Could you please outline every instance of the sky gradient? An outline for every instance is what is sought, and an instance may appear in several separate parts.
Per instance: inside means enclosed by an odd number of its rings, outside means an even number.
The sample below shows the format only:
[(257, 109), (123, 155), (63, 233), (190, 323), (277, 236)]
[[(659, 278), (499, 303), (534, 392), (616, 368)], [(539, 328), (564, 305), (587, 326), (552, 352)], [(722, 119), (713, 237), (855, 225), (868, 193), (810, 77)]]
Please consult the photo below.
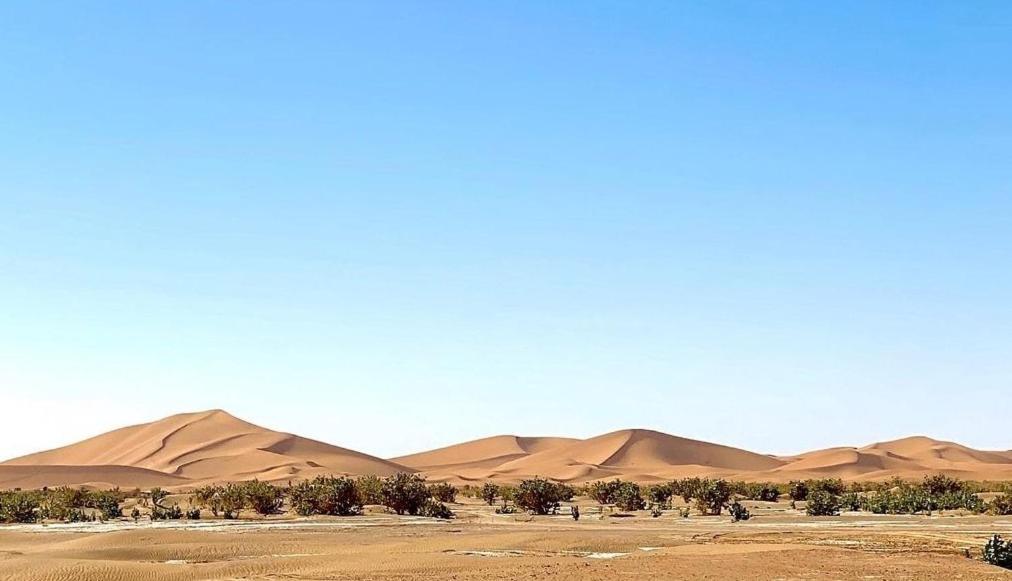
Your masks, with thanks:
[(6, 409), (0, 427), (0, 459), (62, 444), (103, 431), (183, 411), (222, 408), (256, 423), (384, 457), (494, 434), (587, 436), (637, 426), (776, 454), (922, 434), (985, 448), (1012, 449), (1012, 44), (1012, 11), (1007, 3), (812, 2), (253, 2), (4, 2), (0, 7), (0, 384)]

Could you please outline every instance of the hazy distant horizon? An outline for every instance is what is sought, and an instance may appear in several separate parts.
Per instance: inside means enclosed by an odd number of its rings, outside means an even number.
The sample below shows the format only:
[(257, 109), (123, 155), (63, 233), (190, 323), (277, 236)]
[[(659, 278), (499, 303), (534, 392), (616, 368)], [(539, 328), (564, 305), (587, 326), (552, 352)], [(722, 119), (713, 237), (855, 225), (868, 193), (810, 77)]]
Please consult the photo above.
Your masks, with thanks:
[(219, 408), (258, 424), (388, 458), (494, 434), (590, 436), (624, 428), (642, 428), (779, 455), (921, 434), (984, 449), (1008, 450), (1012, 364), (1012, 60), (1012, 6), (1004, 4), (617, 3), (495, 4), (361, 3), (21, 3), (0, 5), (0, 71), (9, 82), (0, 100), (0, 374), (6, 414), (0, 425), (0, 460), (69, 443), (110, 429), (186, 411)]

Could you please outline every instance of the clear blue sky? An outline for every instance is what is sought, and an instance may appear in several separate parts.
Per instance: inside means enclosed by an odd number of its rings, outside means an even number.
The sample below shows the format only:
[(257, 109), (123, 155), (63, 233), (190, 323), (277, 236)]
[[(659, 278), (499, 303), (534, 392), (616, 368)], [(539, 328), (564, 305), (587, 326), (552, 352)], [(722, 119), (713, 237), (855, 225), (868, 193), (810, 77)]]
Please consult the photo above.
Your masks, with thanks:
[(917, 2), (26, 2), (0, 4), (0, 383), (8, 409), (0, 426), (0, 456), (10, 456), (176, 412), (221, 407), (254, 422), (386, 456), (496, 433), (591, 435), (615, 429), (644, 427), (773, 453), (922, 433), (982, 447), (1012, 449), (1012, 34), (1009, 3)]

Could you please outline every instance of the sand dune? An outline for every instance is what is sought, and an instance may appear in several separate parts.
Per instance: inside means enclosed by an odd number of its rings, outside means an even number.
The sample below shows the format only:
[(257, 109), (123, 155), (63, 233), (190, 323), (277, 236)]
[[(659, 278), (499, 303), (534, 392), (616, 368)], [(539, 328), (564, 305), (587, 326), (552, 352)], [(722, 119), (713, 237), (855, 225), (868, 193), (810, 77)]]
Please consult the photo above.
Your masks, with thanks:
[(174, 415), (154, 422), (119, 429), (64, 447), (0, 462), (0, 488), (86, 484), (128, 487), (163, 486), (182, 488), (203, 483), (257, 479), (282, 482), (321, 474), (388, 475), (401, 471), (419, 471), (431, 480), (470, 484), (490, 480), (515, 482), (535, 475), (575, 483), (614, 478), (648, 482), (691, 476), (719, 476), (739, 479), (784, 481), (812, 477), (837, 477), (856, 480), (880, 480), (892, 477), (915, 478), (940, 472), (965, 479), (1012, 480), (1012, 451), (980, 451), (958, 444), (917, 436), (858, 447), (830, 448), (787, 457), (777, 457), (643, 429), (621, 430), (586, 439), (551, 437), (495, 436), (386, 460), (344, 448), (251, 424), (220, 410)]
[(388, 475), (412, 469), (379, 458), (286, 433), (273, 431), (241, 420), (220, 409), (202, 412), (175, 415), (155, 422), (122, 428), (64, 447), (8, 460), (0, 466), (74, 466), (78, 467), (107, 466), (139, 468), (181, 482), (233, 481), (257, 478), (270, 481), (294, 479), (320, 474), (369, 474)]
[(906, 478), (917, 478), (927, 474), (942, 473), (961, 478), (982, 480), (989, 479), (999, 480), (1012, 478), (1012, 451), (985, 451), (977, 450), (955, 443), (937, 440), (922, 436), (915, 436), (895, 440), (876, 443), (859, 448), (847, 447), (819, 450), (784, 459), (787, 463), (775, 470), (773, 476), (793, 477), (828, 476), (852, 479), (884, 479), (896, 476)]

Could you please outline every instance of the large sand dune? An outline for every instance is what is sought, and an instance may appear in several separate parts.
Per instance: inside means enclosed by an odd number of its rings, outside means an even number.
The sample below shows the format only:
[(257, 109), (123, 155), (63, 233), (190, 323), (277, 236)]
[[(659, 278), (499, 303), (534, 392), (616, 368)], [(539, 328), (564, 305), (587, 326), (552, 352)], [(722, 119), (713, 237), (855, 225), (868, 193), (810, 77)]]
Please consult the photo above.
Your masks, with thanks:
[(202, 412), (175, 415), (158, 421), (119, 429), (64, 447), (16, 458), (0, 464), (3, 468), (53, 466), (76, 467), (82, 475), (94, 480), (124, 467), (145, 469), (145, 475), (160, 474), (173, 484), (258, 479), (272, 481), (297, 479), (318, 474), (369, 474), (388, 475), (412, 469), (376, 457), (286, 433), (273, 431), (241, 420), (220, 409)]
[(911, 479), (938, 472), (974, 480), (1012, 480), (1012, 451), (980, 451), (956, 443), (913, 437), (856, 447), (830, 448), (787, 457), (777, 457), (643, 429), (621, 430), (586, 439), (551, 437), (495, 436), (386, 460), (344, 448), (251, 424), (220, 410), (174, 415), (151, 423), (122, 428), (64, 447), (16, 458), (0, 464), (0, 488), (51, 486), (66, 484), (185, 487), (204, 483), (257, 479), (281, 482), (311, 477), (318, 474), (388, 475), (401, 471), (419, 471), (431, 479), (460, 483), (490, 480), (513, 482), (536, 475), (575, 484), (609, 477), (648, 482), (688, 476), (719, 476), (739, 479), (784, 481), (812, 477), (835, 477), (858, 480), (879, 480), (897, 476)]

